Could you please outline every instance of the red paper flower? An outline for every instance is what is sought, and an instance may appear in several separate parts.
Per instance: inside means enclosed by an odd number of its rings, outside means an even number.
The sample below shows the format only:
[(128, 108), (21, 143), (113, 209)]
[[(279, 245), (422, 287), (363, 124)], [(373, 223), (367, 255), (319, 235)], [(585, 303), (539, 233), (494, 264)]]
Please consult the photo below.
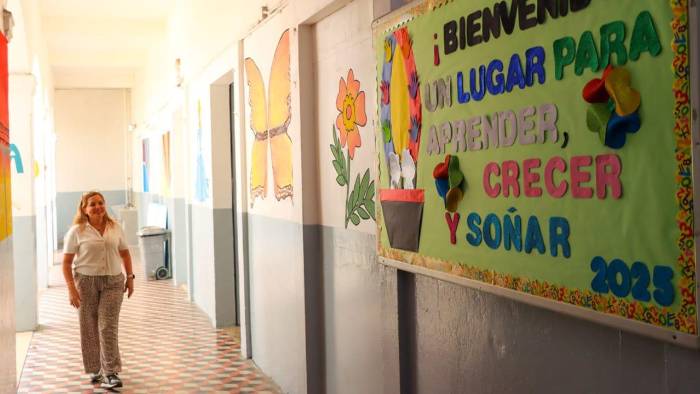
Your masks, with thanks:
[(354, 154), (355, 148), (361, 146), (361, 138), (358, 126), (365, 126), (367, 121), (365, 109), (365, 95), (363, 91), (360, 91), (360, 82), (355, 80), (353, 70), (349, 69), (347, 77), (347, 83), (341, 76), (339, 84), (339, 89), (336, 101), (336, 107), (339, 112), (336, 121), (336, 125), (339, 131), (340, 142), (343, 147), (347, 144), (350, 159), (354, 158)]

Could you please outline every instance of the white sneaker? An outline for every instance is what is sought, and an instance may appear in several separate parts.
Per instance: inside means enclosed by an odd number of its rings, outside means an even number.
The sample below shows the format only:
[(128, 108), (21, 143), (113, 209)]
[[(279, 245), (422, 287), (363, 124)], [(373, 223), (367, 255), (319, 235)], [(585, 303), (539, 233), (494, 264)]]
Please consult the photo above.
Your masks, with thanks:
[(122, 387), (123, 384), (119, 377), (118, 377), (116, 373), (114, 374), (110, 374), (105, 376), (103, 382), (101, 383), (101, 387), (104, 388), (110, 389), (115, 388)]

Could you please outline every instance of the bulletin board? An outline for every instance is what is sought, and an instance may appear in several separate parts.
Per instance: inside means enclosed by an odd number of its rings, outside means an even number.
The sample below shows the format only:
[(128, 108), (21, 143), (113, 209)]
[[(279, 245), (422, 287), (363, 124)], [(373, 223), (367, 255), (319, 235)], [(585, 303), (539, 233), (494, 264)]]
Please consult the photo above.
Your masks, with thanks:
[(688, 0), (628, 0), (613, 2), (598, 0), (500, 1), (476, 0), (414, 3), (374, 23), (373, 35), (377, 75), (378, 119), (375, 136), (378, 153), (377, 250), (382, 263), (495, 293), (691, 347), (698, 347), (691, 126)]

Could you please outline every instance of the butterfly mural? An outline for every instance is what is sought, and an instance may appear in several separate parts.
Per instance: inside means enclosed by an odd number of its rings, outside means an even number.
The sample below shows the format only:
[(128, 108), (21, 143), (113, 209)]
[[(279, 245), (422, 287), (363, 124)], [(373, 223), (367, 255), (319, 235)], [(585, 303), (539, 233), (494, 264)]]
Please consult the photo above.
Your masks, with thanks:
[(252, 58), (245, 58), (245, 69), (249, 91), (249, 103), (251, 115), (251, 128), (255, 137), (252, 148), (250, 183), (251, 199), (251, 207), (257, 198), (264, 199), (267, 195), (268, 179), (267, 181), (268, 155), (271, 162), (275, 197), (278, 201), (293, 197), (292, 174), (292, 143), (287, 131), (291, 117), (290, 98), (291, 100), (289, 30), (285, 30), (281, 35), (274, 54), (269, 79), (267, 96), (265, 90), (265, 85), (259, 67)]

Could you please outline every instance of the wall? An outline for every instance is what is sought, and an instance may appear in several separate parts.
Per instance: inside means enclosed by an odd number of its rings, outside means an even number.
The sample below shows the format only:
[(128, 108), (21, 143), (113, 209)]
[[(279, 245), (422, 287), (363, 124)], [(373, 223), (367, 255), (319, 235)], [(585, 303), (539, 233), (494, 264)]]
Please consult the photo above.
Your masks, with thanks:
[[(14, 362), (15, 349), (14, 296), (14, 278), (12, 252), (12, 241), (11, 202), (9, 146), (3, 141), (0, 145), (0, 281), (0, 352), (3, 356), (0, 360), (0, 393), (12, 393), (16, 386), (16, 372)], [(3, 92), (3, 103), (8, 101), (8, 92)], [(0, 3), (0, 9), (4, 9), (7, 1), (3, 0)], [(0, 20), (0, 31), (5, 32), (4, 23)], [(8, 78), (4, 74), (3, 79)]]
[(57, 235), (59, 243), (72, 222), (81, 194), (86, 191), (95, 189), (104, 193), (109, 206), (125, 204), (126, 170), (125, 154), (126, 150), (126, 136), (128, 121), (128, 89), (57, 89), (55, 95), (56, 132), (57, 136), (56, 149), (56, 201)]
[(48, 268), (53, 259), (53, 208), (54, 204), (53, 185), (53, 145), (55, 138), (53, 131), (53, 76), (48, 61), (48, 52), (42, 28), (40, 13), (37, 2), (20, 0), (8, 0), (8, 7), (13, 13), (14, 22), (13, 38), (9, 46), (9, 73), (11, 133), (10, 139), (16, 149), (12, 167), (12, 200), (15, 282), (23, 285), (15, 287), (16, 329), (20, 331), (33, 330), (37, 325), (37, 294), (39, 289), (47, 286)]
[(31, 75), (14, 75), (10, 76), (10, 96), (12, 100), (10, 107), (10, 115), (12, 122), (11, 142), (15, 146), (14, 159), (11, 163), (12, 178), (14, 241), (15, 283), (22, 283), (22, 286), (17, 286), (15, 290), (16, 327), (18, 331), (29, 331), (35, 329), (38, 324), (38, 294), (37, 271), (38, 267), (36, 241), (37, 237), (34, 192), (34, 151), (32, 119), (32, 101), (35, 91), (35, 78)]
[[(17, 220), (26, 223), (17, 234), (17, 242), (34, 239), (35, 256), (15, 255), (22, 263), (17, 266), (21, 270), (28, 269), (35, 272), (17, 272), (25, 277), (36, 275), (36, 287), (43, 288), (47, 286), (48, 268), (53, 262), (53, 252), (55, 245), (55, 224), (54, 220), (55, 198), (54, 128), (53, 105), (53, 76), (41, 19), (38, 0), (7, 0), (8, 8), (12, 11), (15, 24), (13, 31), (13, 38), (10, 44), (10, 77), (16, 87), (26, 91), (15, 90), (18, 99), (10, 100), (10, 110), (29, 113), (30, 119), (25, 118), (16, 126), (20, 126), (15, 136), (22, 139), (18, 145), (23, 152), (27, 172), (18, 178), (18, 187), (12, 191), (17, 193), (13, 214), (18, 215)], [(37, 290), (26, 286), (16, 290), (28, 294)], [(31, 246), (24, 244), (25, 250), (30, 253)], [(36, 261), (35, 267), (25, 261)], [(33, 82), (18, 82), (30, 78)], [(22, 323), (17, 328), (27, 327)]]
[[(301, 135), (298, 90), (298, 77), (294, 66), (290, 66), (290, 90), (282, 95), (290, 94), (289, 113), (290, 121), (285, 133), (277, 138), (290, 143), (275, 154), (264, 152), (264, 165), (255, 166), (255, 171), (265, 172), (267, 193), (253, 199), (250, 181), (241, 192), (247, 195), (247, 204), (250, 299), (250, 319), (252, 356), (256, 363), (279, 384), (290, 392), (299, 393), (308, 391), (307, 376), (315, 372), (307, 369), (307, 351), (305, 294), (304, 257), (304, 227), (301, 219), (303, 202), (301, 164)], [(292, 29), (292, 11), (285, 8), (281, 13), (272, 16), (243, 40), (243, 57), (252, 59), (259, 70), (264, 86), (268, 86), (274, 54), (284, 32), (288, 31), (289, 55), (278, 58), (280, 64), (286, 58), (294, 65), (297, 36)], [(246, 74), (245, 97), (242, 101), (245, 124), (240, 131), (246, 140), (241, 153), (246, 160), (244, 177), (249, 180), (254, 167), (251, 154), (255, 141), (250, 121), (251, 117), (249, 74)], [(284, 178), (291, 183), (293, 195), (284, 198), (276, 195), (272, 169), (273, 165), (291, 173), (291, 179)], [(265, 102), (257, 102), (256, 111), (265, 111)]]
[[(15, 345), (15, 314), (14, 275), (12, 255), (12, 237), (10, 236), (0, 240), (0, 354), (4, 355), (0, 359), (0, 393), (9, 393), (14, 392), (16, 386)], [(10, 198), (10, 194), (3, 190), (0, 194), (0, 202), (4, 202), (6, 199)], [(4, 167), (1, 171), (7, 171)]]
[[(384, 377), (390, 375), (391, 369), (385, 370), (383, 361), (381, 292), (382, 272), (376, 258), (375, 245), (376, 222), (371, 218), (362, 219), (357, 225), (346, 219), (346, 202), (358, 176), (362, 177), (367, 172), (370, 179), (375, 180), (374, 125), (376, 121), (375, 67), (372, 52), (366, 49), (372, 46), (370, 26), (373, 18), (372, 1), (357, 0), (314, 24), (312, 34), (314, 61), (307, 66), (314, 69), (317, 116), (315, 122), (319, 200), (319, 223), (323, 292), (323, 311), (325, 371), (325, 393), (385, 393)], [(350, 84), (348, 73), (351, 69), (362, 97), (354, 101), (355, 123), (350, 133), (357, 133), (359, 146), (353, 148), (350, 163), (349, 184), (340, 185), (337, 179), (339, 174), (332, 163), (334, 158), (330, 148), (336, 138), (347, 131), (345, 125), (339, 128), (336, 121), (342, 122), (346, 108), (343, 103), (347, 89), (341, 86)], [(343, 161), (347, 163), (351, 138), (342, 149)], [(336, 102), (340, 94), (340, 109)]]
[[(267, 83), (273, 53), (282, 31), (289, 27), (291, 54), (291, 120), (287, 130), (292, 147), (293, 198), (278, 200), (274, 197), (271, 160), (276, 166), (274, 153), (269, 153), (267, 161), (267, 197), (254, 199), (251, 195), (252, 148), (254, 137), (251, 127), (250, 78), (247, 73), (239, 79), (239, 85), (244, 87), (241, 133), (246, 145), (243, 176), (247, 226), (252, 357), (259, 366), (288, 392), (381, 392), (390, 385), (383, 382), (381, 327), (380, 276), (373, 250), (373, 224), (369, 222), (345, 230), (344, 210), (345, 190), (336, 184), (328, 146), (331, 140), (330, 128), (339, 113), (335, 106), (340, 76), (347, 78), (348, 65), (361, 71), (361, 77), (368, 86), (367, 102), (374, 102), (372, 58), (361, 53), (370, 43), (369, 27), (373, 8), (371, 2), (360, 2), (342, 8), (351, 2), (318, 1), (305, 3), (303, 7), (291, 3), (279, 13), (272, 15), (244, 39), (242, 58), (252, 58), (258, 67), (263, 81)], [(373, 166), (372, 142), (356, 159), (358, 168), (350, 175), (354, 178), (359, 171)], [(372, 130), (364, 129), (364, 139), (372, 141)], [(373, 117), (365, 123), (371, 126)]]
[(15, 309), (14, 276), (12, 253), (11, 205), (11, 190), (9, 190), (10, 168), (8, 146), (1, 142), (0, 147), (0, 181), (2, 185), (0, 189), (0, 209), (3, 213), (0, 217), (0, 233), (3, 233), (0, 237), (0, 354), (4, 355), (0, 359), (0, 393), (9, 393), (14, 391), (16, 374), (14, 362), (15, 348)]
[[(206, 141), (212, 139), (211, 117), (210, 86), (236, 65), (237, 39), (253, 26), (260, 14), (259, 1), (248, 2), (245, 8), (233, 2), (221, 0), (176, 1), (169, 22), (166, 42), (150, 51), (146, 67), (136, 73), (133, 94), (133, 121), (145, 130), (163, 130), (166, 123), (174, 130), (171, 150), (173, 167), (173, 194), (164, 199), (170, 207), (169, 216), (173, 225), (175, 280), (177, 284), (188, 283), (191, 298), (201, 306), (207, 305), (204, 310), (216, 325), (231, 325), (232, 321), (229, 316), (217, 315), (216, 294), (227, 302), (232, 302), (233, 294), (221, 294), (232, 290), (232, 281), (214, 286), (214, 282), (224, 277), (212, 276), (217, 269), (211, 256), (217, 256), (216, 261), (231, 261), (230, 241), (215, 248), (215, 239), (225, 239), (221, 234), (227, 234), (230, 240), (232, 229), (229, 223), (227, 228), (223, 221), (214, 222), (214, 217), (231, 216), (230, 175), (210, 199), (201, 202), (195, 199), (196, 134), (198, 129), (197, 101), (202, 102), (206, 154), (211, 147)], [(175, 88), (175, 72), (174, 61), (181, 58), (181, 70), (184, 81), (180, 89)], [(207, 170), (210, 177), (220, 173), (211, 173), (211, 155), (207, 155)], [(137, 180), (141, 177), (137, 172), (134, 177), (135, 190), (140, 191)], [(223, 189), (229, 189), (229, 196), (217, 197)], [(222, 149), (231, 149), (227, 143), (216, 145)], [(219, 308), (226, 305), (219, 302)], [(140, 218), (144, 213), (140, 210)]]
[(657, 393), (695, 393), (700, 380), (696, 372), (700, 366), (700, 358), (697, 352), (624, 332), (419, 275), (407, 274), (403, 288), (399, 293), (403, 304), (399, 312), (408, 315), (406, 325), (413, 325), (404, 344), (410, 354), (404, 373), (410, 378), (406, 381), (407, 392), (449, 393), (454, 392), (487, 393), (517, 393), (526, 392), (549, 393), (609, 393), (632, 392)]

